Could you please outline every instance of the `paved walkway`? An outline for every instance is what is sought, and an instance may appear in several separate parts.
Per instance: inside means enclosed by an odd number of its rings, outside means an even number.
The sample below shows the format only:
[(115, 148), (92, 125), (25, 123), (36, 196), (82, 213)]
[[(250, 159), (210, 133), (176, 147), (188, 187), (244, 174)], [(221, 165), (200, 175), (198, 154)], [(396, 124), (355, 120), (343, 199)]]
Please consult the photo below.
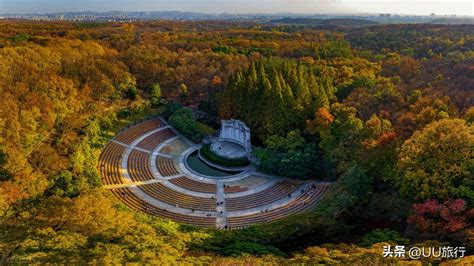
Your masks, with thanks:
[(169, 158), (174, 158), (174, 157), (169, 155), (163, 156), (163, 154), (159, 153), (160, 150), (167, 145), (173, 141), (180, 138), (177, 136), (167, 140), (159, 145), (151, 152), (151, 156), (149, 156), (149, 163), (152, 174), (156, 179), (162, 179), (164, 178), (160, 173), (157, 166), (157, 156), (161, 156)]
[(104, 184), (104, 188), (109, 189), (127, 188), (131, 187), (135, 187), (141, 185), (151, 184), (155, 183), (164, 182), (160, 180), (146, 180), (148, 181), (132, 182), (124, 184), (105, 185)]
[(227, 225), (226, 216), (227, 215), (225, 207), (225, 196), (224, 192), (223, 183), (221, 180), (218, 180), (216, 184), (217, 188), (216, 200), (217, 204), (216, 210), (217, 214), (216, 225), (217, 228), (222, 228)]

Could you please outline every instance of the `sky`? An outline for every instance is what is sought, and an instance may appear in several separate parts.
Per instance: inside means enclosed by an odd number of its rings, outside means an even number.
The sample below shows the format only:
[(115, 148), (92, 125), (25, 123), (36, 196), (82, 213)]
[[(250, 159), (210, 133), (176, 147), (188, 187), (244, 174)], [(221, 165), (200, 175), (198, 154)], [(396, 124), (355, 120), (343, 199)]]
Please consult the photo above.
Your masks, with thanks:
[(286, 12), (311, 14), (330, 13), (383, 13), (421, 15), (428, 15), (432, 13), (443, 15), (474, 15), (474, 0), (348, 0), (100, 0), (0, 0), (0, 13), (36, 13), (82, 11), (109, 11), (113, 10), (126, 11), (187, 11), (209, 13), (271, 13)]

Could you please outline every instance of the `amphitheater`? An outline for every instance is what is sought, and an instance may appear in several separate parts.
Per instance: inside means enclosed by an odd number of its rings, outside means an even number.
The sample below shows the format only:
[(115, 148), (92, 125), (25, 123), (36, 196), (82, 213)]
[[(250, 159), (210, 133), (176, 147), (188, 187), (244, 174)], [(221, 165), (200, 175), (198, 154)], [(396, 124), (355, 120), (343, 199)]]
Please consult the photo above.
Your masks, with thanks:
[(239, 173), (224, 177), (217, 177), (201, 175), (189, 169), (186, 160), (190, 153), (199, 148), (201, 144), (194, 144), (181, 135), (160, 118), (155, 118), (125, 129), (109, 142), (103, 150), (99, 160), (100, 173), (104, 186), (126, 205), (133, 209), (164, 218), (187, 224), (211, 228), (232, 229), (243, 228), (253, 224), (265, 223), (277, 220), (289, 215), (306, 211), (318, 203), (330, 188), (330, 183), (311, 181), (298, 181), (259, 173), (251, 166), (242, 169)]

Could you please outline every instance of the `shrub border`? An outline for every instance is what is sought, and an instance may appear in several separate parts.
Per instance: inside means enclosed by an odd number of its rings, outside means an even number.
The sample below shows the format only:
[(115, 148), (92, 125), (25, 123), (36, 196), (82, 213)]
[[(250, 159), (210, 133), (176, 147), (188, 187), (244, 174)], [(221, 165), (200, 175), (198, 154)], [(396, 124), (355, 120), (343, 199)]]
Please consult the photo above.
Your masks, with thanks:
[(200, 154), (206, 159), (214, 163), (222, 165), (228, 167), (245, 167), (249, 165), (250, 165), (250, 161), (246, 158), (244, 157), (232, 159), (223, 157), (218, 155), (211, 150), (210, 145), (211, 144), (205, 144), (200, 150)]

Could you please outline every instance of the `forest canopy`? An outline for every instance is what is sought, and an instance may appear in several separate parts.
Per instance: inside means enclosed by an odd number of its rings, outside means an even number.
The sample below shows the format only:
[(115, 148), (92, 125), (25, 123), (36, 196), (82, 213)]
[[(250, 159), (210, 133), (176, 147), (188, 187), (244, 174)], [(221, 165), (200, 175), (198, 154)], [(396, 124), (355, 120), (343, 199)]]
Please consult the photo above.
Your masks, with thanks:
[[(2, 260), (44, 263), (216, 263), (277, 263), (332, 264), (399, 263), (395, 259), (381, 257), (383, 243), (432, 246), (463, 246), (470, 250), (474, 249), (474, 150), (474, 67), (474, 27), (470, 25), (387, 25), (318, 29), (292, 26), (262, 25), (255, 22), (189, 21), (148, 21), (128, 23), (103, 23), (43, 22), (0, 20), (0, 255)], [(98, 159), (104, 144), (123, 128), (157, 115), (164, 117), (177, 129), (195, 142), (214, 132), (221, 119), (235, 118), (244, 121), (251, 129), (259, 171), (291, 178), (333, 182), (334, 188), (314, 210), (275, 222), (237, 230), (207, 230), (141, 214), (126, 207), (103, 187), (98, 170)], [(458, 263), (473, 263), (471, 256)]]

